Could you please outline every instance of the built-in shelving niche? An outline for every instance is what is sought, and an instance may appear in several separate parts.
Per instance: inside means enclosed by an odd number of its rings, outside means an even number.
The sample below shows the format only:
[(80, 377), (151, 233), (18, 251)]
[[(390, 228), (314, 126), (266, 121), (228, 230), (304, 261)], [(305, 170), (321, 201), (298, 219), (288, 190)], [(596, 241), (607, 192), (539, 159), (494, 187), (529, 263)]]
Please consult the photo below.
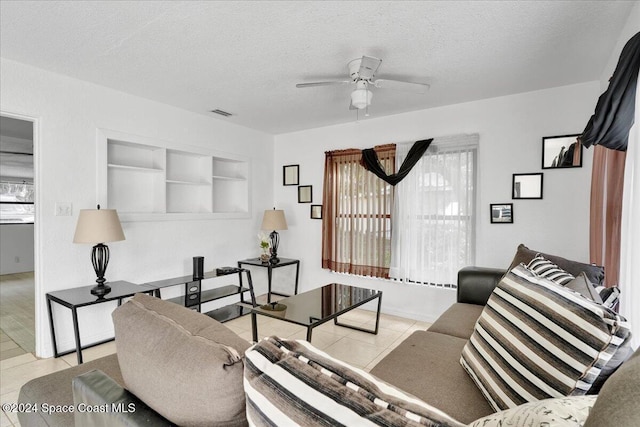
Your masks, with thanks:
[(169, 142), (107, 130), (99, 129), (97, 134), (98, 203), (106, 208), (117, 209), (122, 221), (150, 220), (234, 218), (249, 217), (250, 207), (249, 188), (250, 176), (250, 161), (245, 157), (192, 146), (175, 144)]

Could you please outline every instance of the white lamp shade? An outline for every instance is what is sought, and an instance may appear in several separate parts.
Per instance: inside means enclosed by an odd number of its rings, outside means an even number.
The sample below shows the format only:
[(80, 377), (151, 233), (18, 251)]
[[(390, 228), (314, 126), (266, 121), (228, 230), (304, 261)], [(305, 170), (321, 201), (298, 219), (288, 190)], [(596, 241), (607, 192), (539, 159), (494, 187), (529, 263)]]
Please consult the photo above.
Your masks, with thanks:
[(287, 225), (285, 215), (283, 210), (265, 210), (262, 223), (261, 230), (287, 230)]
[(95, 244), (126, 240), (116, 209), (82, 209), (80, 211), (73, 241), (75, 243), (86, 243)]
[(351, 94), (351, 102), (354, 107), (358, 109), (363, 109), (367, 107), (367, 106), (371, 104), (372, 96), (372, 92), (366, 89), (355, 89)]

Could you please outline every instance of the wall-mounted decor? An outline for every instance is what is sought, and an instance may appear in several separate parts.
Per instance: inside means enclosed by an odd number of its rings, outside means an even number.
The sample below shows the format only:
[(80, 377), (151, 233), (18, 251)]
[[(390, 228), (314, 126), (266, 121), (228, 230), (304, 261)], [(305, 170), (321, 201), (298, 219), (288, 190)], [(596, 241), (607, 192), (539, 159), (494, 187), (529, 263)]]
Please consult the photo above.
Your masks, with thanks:
[(296, 185), (300, 184), (300, 165), (286, 165), (282, 167), (282, 185)]
[(582, 167), (582, 145), (577, 142), (578, 133), (574, 135), (552, 136), (542, 138), (542, 169), (561, 168), (567, 168)]
[(543, 199), (543, 173), (529, 173), (527, 174), (513, 174), (512, 189), (512, 199)]
[(302, 186), (298, 186), (298, 203), (312, 203), (312, 186), (310, 185), (306, 185)]
[(503, 203), (499, 204), (490, 204), (491, 223), (502, 224), (509, 224), (513, 223), (513, 204), (509, 203)]
[(322, 205), (311, 205), (310, 210), (310, 218), (313, 219), (322, 219)]

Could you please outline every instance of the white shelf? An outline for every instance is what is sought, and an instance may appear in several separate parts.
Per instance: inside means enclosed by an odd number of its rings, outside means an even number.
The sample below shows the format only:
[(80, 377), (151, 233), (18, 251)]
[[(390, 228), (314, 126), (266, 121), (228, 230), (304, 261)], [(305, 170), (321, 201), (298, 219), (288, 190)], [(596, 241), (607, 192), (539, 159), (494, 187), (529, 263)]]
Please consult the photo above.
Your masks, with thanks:
[(143, 167), (131, 166), (115, 164), (110, 164), (106, 165), (110, 168), (115, 169), (120, 169), (134, 171), (149, 173), (161, 173), (165, 171), (163, 169), (151, 168)]
[(122, 221), (205, 219), (249, 217), (249, 160), (240, 156), (212, 151), (200, 148), (106, 130), (99, 129), (97, 133), (98, 151), (98, 201), (105, 207), (117, 209)]

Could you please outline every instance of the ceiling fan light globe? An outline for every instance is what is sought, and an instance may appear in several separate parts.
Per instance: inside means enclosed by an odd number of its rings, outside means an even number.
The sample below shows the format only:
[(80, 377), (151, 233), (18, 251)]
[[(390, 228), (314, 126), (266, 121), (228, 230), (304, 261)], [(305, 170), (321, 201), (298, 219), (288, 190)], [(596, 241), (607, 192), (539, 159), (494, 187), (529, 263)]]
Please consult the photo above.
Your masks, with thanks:
[(358, 109), (363, 109), (367, 107), (367, 106), (371, 104), (372, 96), (372, 92), (366, 89), (356, 89), (351, 94), (351, 102), (354, 107)]

